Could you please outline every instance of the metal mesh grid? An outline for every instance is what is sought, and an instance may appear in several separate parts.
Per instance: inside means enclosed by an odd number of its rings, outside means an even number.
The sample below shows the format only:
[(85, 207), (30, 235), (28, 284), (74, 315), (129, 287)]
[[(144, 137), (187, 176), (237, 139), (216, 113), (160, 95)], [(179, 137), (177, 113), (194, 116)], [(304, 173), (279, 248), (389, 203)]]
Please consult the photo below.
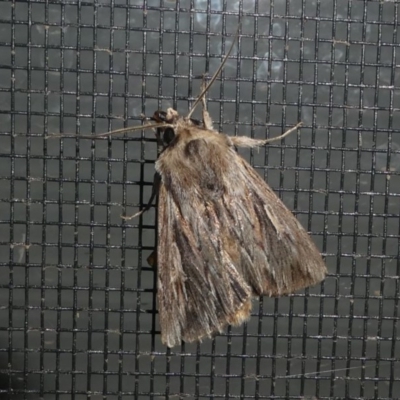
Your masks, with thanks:
[[(0, 397), (12, 399), (156, 399), (160, 398), (337, 399), (395, 399), (400, 389), (398, 330), (399, 324), (399, 219), (400, 169), (398, 48), (400, 41), (397, 27), (399, 7), (397, 1), (316, 0), (168, 1), (37, 1), (0, 3), (0, 277)], [(198, 93), (202, 74), (215, 71), (233, 38), (240, 17), (242, 25), (237, 49), (209, 94), (209, 107), (216, 126), (228, 134), (275, 135), (300, 120), (305, 124), (300, 133), (260, 151), (244, 154), (313, 235), (326, 259), (330, 274), (322, 286), (278, 300), (264, 298), (254, 302), (253, 316), (247, 324), (199, 344), (185, 345), (169, 350), (160, 343), (156, 311), (154, 271), (145, 262), (155, 243), (155, 208), (139, 221), (122, 221), (121, 214), (130, 214), (149, 199), (156, 149), (151, 132), (103, 140), (45, 139), (54, 132), (98, 133), (140, 123), (140, 116), (171, 106), (184, 113)]]

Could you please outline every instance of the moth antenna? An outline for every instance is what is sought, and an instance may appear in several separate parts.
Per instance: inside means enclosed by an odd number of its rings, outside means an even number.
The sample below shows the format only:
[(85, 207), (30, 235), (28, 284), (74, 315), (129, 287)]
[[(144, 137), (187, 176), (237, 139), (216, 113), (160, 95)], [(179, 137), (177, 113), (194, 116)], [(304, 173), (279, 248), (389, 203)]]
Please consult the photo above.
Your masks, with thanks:
[(75, 134), (54, 134), (46, 136), (45, 139), (48, 139), (60, 137), (74, 137), (88, 139), (93, 139), (105, 137), (112, 135), (141, 130), (150, 129), (154, 129), (166, 127), (173, 127), (173, 125), (164, 123), (158, 123), (156, 124), (150, 124), (139, 126), (124, 128), (119, 129), (104, 133), (93, 135), (83, 135), (83, 136)]
[(234, 39), (228, 51), (219, 67), (212, 77), (210, 81), (204, 89), (203, 89), (193, 105), (190, 110), (186, 118), (190, 118), (196, 107), (200, 102), (207, 92), (211, 86), (217, 78), (229, 57), (232, 51), (237, 39), (239, 36), (239, 31), (241, 26), (240, 22), (235, 33)]

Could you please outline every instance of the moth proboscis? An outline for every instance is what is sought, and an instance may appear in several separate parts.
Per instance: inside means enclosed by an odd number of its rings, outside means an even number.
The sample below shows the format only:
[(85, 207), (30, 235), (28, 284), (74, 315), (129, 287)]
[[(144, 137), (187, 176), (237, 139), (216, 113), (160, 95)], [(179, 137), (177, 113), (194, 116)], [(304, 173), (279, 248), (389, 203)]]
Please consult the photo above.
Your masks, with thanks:
[[(118, 133), (139, 129), (154, 128), (161, 151), (155, 165), (156, 177), (152, 195), (148, 206), (130, 218), (138, 216), (148, 209), (154, 198), (158, 194), (158, 232), (157, 257), (148, 261), (158, 264), (158, 303), (162, 342), (171, 348), (182, 341), (193, 342), (222, 331), (227, 324), (239, 325), (250, 317), (252, 298), (260, 295), (281, 296), (318, 283), (324, 279), (327, 271), (318, 249), (302, 226), (255, 170), (236, 151), (236, 147), (252, 148), (262, 146), (273, 140), (279, 140), (300, 127), (300, 123), (279, 137), (265, 140), (260, 140), (242, 136), (231, 136), (215, 131), (206, 107), (205, 94), (220, 72), (233, 47), (234, 40), (220, 67), (206, 86), (203, 80), (202, 91), (186, 117), (180, 116), (176, 110), (169, 108), (166, 112), (156, 111), (151, 119), (154, 123), (140, 127), (121, 129)], [(194, 108), (201, 102), (203, 106), (202, 122), (191, 118)]]

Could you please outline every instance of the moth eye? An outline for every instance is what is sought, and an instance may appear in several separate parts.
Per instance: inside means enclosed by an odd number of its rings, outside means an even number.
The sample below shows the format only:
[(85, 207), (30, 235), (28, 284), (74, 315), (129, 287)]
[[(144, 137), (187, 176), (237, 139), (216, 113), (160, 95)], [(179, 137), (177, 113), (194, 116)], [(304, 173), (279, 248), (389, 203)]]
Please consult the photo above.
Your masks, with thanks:
[(164, 144), (169, 145), (175, 137), (175, 133), (173, 129), (173, 128), (168, 127), (164, 130), (163, 139)]

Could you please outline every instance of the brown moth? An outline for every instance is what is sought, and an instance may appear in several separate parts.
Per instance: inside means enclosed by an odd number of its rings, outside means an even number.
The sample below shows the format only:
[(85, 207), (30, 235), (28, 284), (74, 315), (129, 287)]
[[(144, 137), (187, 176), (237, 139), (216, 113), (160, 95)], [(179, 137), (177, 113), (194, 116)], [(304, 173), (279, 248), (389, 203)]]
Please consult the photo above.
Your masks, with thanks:
[(318, 283), (325, 277), (326, 268), (318, 250), (303, 227), (253, 168), (235, 151), (235, 147), (256, 147), (266, 144), (269, 140), (258, 140), (246, 137), (231, 137), (213, 130), (210, 118), (204, 106), (203, 113), (203, 122), (199, 124), (187, 117), (182, 117), (170, 107), (165, 114), (157, 112), (154, 117), (169, 123), (170, 127), (159, 129), (163, 135), (164, 148), (156, 163), (156, 170), (160, 178), (158, 193), (158, 240), (157, 255), (158, 277), (158, 303), (162, 342), (171, 348), (182, 341), (192, 342), (222, 331), (227, 324), (238, 325), (250, 317), (252, 296), (280, 296)]
[[(203, 90), (187, 116), (182, 118), (172, 107), (165, 112), (157, 111), (151, 119), (156, 123), (140, 127), (123, 129), (113, 133), (146, 128), (155, 128), (158, 141), (162, 149), (155, 165), (157, 173), (149, 205), (129, 219), (138, 216), (149, 208), (156, 195), (158, 195), (158, 239), (156, 263), (158, 268), (158, 305), (162, 342), (169, 347), (177, 345), (183, 340), (189, 342), (197, 341), (221, 331), (228, 325), (240, 325), (250, 317), (253, 296), (281, 296), (318, 283), (323, 280), (327, 271), (318, 249), (302, 226), (255, 170), (236, 152), (235, 147), (254, 148), (282, 138), (299, 128), (300, 123), (279, 137), (267, 140), (258, 140), (243, 136), (234, 137), (215, 131), (206, 108), (205, 94), (220, 72), (233, 47), (233, 43), (218, 70), (207, 85), (203, 85)], [(203, 105), (203, 121), (198, 121), (191, 118), (193, 111), (200, 101)]]

